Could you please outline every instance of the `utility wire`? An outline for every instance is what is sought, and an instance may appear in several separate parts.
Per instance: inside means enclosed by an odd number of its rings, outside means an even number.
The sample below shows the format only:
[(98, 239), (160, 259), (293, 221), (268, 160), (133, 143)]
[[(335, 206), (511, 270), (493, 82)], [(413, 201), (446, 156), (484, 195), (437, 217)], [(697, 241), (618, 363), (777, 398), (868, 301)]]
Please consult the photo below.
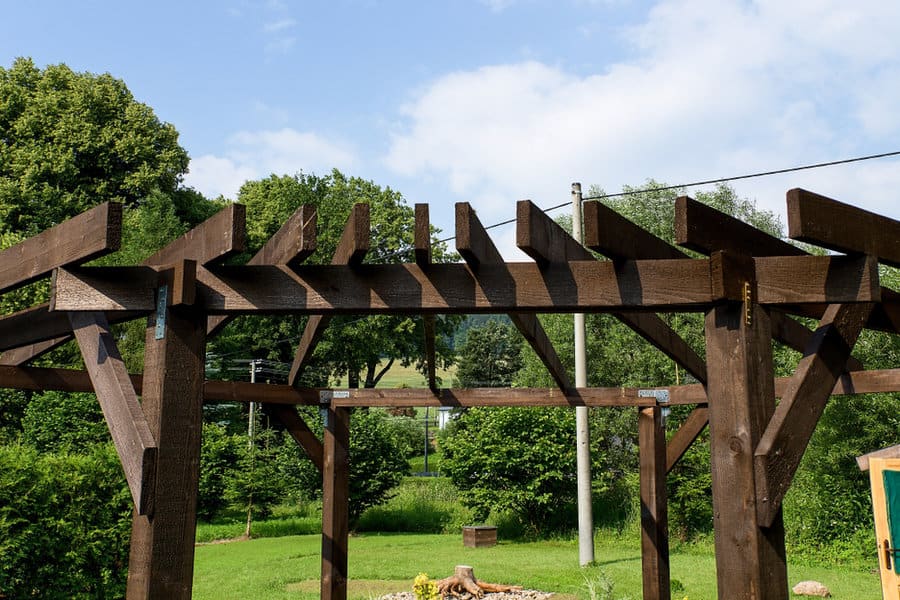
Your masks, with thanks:
[[(748, 174), (660, 187), (627, 191), (615, 193), (582, 197), (585, 201), (629, 196), (643, 193), (673, 190), (699, 186), (775, 175), (839, 165), (896, 156), (900, 155), (900, 151), (893, 151), (884, 153), (793, 167)], [(484, 227), (485, 231), (516, 222), (515, 217)], [(571, 206), (571, 202), (561, 203), (541, 210), (546, 213), (566, 207)], [(442, 243), (454, 240), (455, 236), (439, 240)]]

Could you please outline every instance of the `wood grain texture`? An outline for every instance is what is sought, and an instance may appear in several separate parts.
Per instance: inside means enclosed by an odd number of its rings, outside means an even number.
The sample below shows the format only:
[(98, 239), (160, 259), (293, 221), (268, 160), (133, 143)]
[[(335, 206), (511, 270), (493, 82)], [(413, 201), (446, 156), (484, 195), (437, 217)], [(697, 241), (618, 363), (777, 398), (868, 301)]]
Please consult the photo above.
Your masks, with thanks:
[(754, 460), (756, 472), (757, 500), (756, 504), (759, 521), (762, 526), (768, 527), (779, 513), (784, 496), (787, 492), (821, 415), (872, 308), (869, 304), (830, 306), (811, 341), (755, 450)]
[[(143, 262), (143, 266), (159, 266), (177, 263), (186, 259), (193, 260), (204, 265), (215, 263), (243, 250), (245, 245), (245, 214), (243, 205), (232, 204), (156, 253)], [(0, 364), (21, 365), (47, 352), (71, 339), (66, 330), (60, 330), (53, 336), (45, 336), (34, 338), (20, 335), (13, 352), (6, 352), (0, 359)], [(25, 318), (40, 318), (48, 309), (48, 304), (42, 304), (23, 311)], [(107, 315), (109, 322), (121, 321), (121, 316)], [(0, 320), (0, 331), (4, 330), (1, 318)], [(4, 336), (0, 332), (0, 341)]]
[(330, 407), (327, 410), (327, 422), (324, 433), (322, 541), (321, 599), (326, 600), (347, 600), (349, 519), (349, 476), (350, 412), (348, 408)]
[(167, 245), (143, 261), (142, 265), (153, 266), (171, 264), (184, 259), (194, 260), (203, 265), (208, 265), (222, 261), (231, 256), (244, 251), (246, 246), (245, 207), (240, 204), (232, 203), (199, 225)]
[(804, 250), (704, 204), (685, 196), (675, 199), (675, 240), (677, 244), (707, 255), (715, 251), (728, 251), (738, 254), (748, 254), (755, 257), (762, 256), (801, 256), (807, 254)]
[(584, 202), (583, 208), (584, 216), (585, 246), (610, 258), (617, 260), (678, 259), (688, 257), (682, 251), (648, 232), (607, 206), (598, 202)]
[[(362, 389), (350, 391), (350, 399), (336, 401), (342, 405), (398, 407), (481, 406), (519, 406), (531, 404), (538, 406), (652, 406), (655, 400), (637, 397), (639, 388), (618, 388), (576, 388), (571, 395), (564, 395), (556, 388), (513, 388), (508, 390), (493, 388), (456, 389), (442, 388), (434, 391), (427, 389)], [(209, 402), (261, 402), (294, 405), (318, 405), (320, 388), (308, 388), (298, 389), (285, 385), (210, 380), (204, 383), (204, 401)], [(51, 390), (74, 392), (93, 392), (88, 372), (79, 370), (12, 366), (0, 366), (0, 388), (7, 388), (40, 391)], [(832, 395), (845, 395), (900, 392), (900, 369), (860, 371), (842, 375), (835, 385)], [(703, 385), (695, 384), (663, 388), (670, 393), (670, 404), (702, 404), (707, 401)], [(790, 378), (779, 378), (775, 380), (776, 397), (782, 397), (790, 382)], [(142, 376), (131, 374), (131, 378), (135, 391), (140, 394), (142, 387)]]
[[(221, 266), (197, 269), (199, 303), (210, 314), (288, 313), (327, 314), (561, 312), (685, 311), (702, 310), (723, 299), (714, 290), (710, 259), (633, 261), (617, 264), (595, 261), (574, 261), (542, 268), (532, 263), (479, 264), (476, 271), (459, 264), (434, 264), (425, 271), (414, 264), (366, 265), (356, 268), (339, 265), (307, 265), (293, 269), (282, 266)], [(880, 294), (874, 260), (862, 258), (806, 256), (755, 259), (759, 303), (788, 305), (869, 302), (878, 301)], [(53, 299), (55, 311), (152, 311), (155, 306), (150, 274), (138, 267), (82, 267), (57, 270)]]
[(119, 249), (121, 241), (122, 204), (108, 202), (98, 206), (0, 252), (0, 294), (47, 276), (56, 267), (80, 264)]
[(658, 407), (640, 408), (638, 415), (641, 523), (641, 540), (643, 591), (644, 600), (671, 600), (668, 531), (668, 521), (666, 479), (666, 445), (665, 428), (662, 421), (662, 408)]
[(136, 511), (142, 515), (152, 514), (154, 506), (156, 468), (158, 448), (125, 367), (109, 325), (102, 313), (74, 313), (70, 315), (72, 328), (88, 372), (92, 389), (95, 393), (102, 410), (127, 481)]
[[(485, 270), (481, 268), (487, 266), (501, 267), (505, 264), (502, 256), (491, 240), (474, 211), (468, 203), (456, 203), (456, 214), (457, 249), (466, 262), (477, 279)], [(522, 312), (507, 312), (511, 321), (545, 366), (555, 383), (563, 390), (571, 388), (572, 384), (565, 367), (536, 315)], [(509, 284), (509, 276), (501, 271), (494, 276), (501, 277), (504, 284)]]
[(202, 313), (181, 307), (172, 307), (167, 309), (163, 339), (156, 339), (155, 323), (147, 328), (145, 347), (145, 366), (142, 394), (142, 407), (158, 446), (156, 493), (152, 518), (137, 514), (133, 515), (127, 598), (189, 599), (191, 595), (194, 551), (202, 418), (203, 387), (205, 364), (206, 319)]
[(787, 600), (788, 591), (783, 527), (780, 510), (769, 528), (762, 528), (757, 519), (755, 479), (753, 452), (774, 409), (775, 401), (771, 347), (771, 332), (766, 311), (758, 306), (754, 306), (751, 327), (745, 323), (743, 306), (738, 303), (726, 303), (708, 312), (706, 323), (709, 407), (712, 484), (718, 597), (722, 600)]
[(900, 222), (799, 188), (787, 191), (787, 209), (789, 236), (793, 239), (815, 244), (825, 248), (850, 254), (865, 254), (878, 257), (880, 261), (895, 267), (900, 267)]
[(759, 304), (801, 304), (817, 296), (830, 299), (824, 303), (878, 302), (881, 297), (877, 260), (873, 257), (800, 256), (796, 257), (755, 257)]
[(415, 261), (419, 266), (424, 267), (431, 263), (432, 258), (431, 239), (431, 232), (429, 212), (429, 207), (427, 204), (417, 203), (414, 208), (414, 243)]
[[(355, 204), (351, 211), (331, 261), (331, 265), (347, 265), (352, 268), (359, 267), (367, 254), (370, 244), (370, 212), (368, 204)], [(324, 315), (314, 314), (309, 317), (296, 350), (288, 378), (288, 384), (296, 385), (304, 367), (312, 355), (331, 319), (331, 315)]]

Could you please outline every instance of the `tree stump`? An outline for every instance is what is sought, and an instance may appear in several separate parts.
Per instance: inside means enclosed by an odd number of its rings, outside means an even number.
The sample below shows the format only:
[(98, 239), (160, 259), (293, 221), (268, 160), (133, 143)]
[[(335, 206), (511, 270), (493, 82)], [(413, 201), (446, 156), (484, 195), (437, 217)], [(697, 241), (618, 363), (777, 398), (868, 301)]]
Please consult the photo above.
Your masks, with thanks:
[(456, 565), (453, 576), (437, 581), (438, 590), (442, 598), (448, 596), (459, 598), (482, 598), (486, 592), (493, 593), (515, 591), (521, 590), (522, 586), (513, 586), (487, 583), (478, 581), (475, 577), (473, 567), (465, 565)]

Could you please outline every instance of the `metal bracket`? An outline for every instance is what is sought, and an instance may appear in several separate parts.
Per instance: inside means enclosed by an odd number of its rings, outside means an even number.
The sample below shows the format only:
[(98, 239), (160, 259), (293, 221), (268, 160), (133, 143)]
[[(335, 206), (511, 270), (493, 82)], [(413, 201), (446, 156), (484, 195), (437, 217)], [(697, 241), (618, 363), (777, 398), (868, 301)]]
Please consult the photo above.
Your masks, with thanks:
[(350, 391), (346, 390), (320, 390), (319, 395), (320, 414), (325, 428), (329, 428), (328, 414), (332, 399), (338, 398), (343, 399), (350, 398)]
[(749, 327), (752, 325), (752, 307), (753, 299), (752, 288), (750, 282), (745, 282), (743, 285), (742, 298), (744, 305), (744, 315), (745, 325)]
[(159, 287), (157, 292), (156, 313), (155, 338), (157, 340), (161, 340), (165, 337), (166, 315), (166, 308), (168, 301), (168, 286), (164, 284)]
[(668, 403), (670, 399), (669, 390), (661, 389), (643, 389), (638, 391), (638, 398), (655, 398), (660, 403)]
[[(667, 404), (670, 399), (670, 395), (669, 390), (661, 389), (643, 389), (638, 391), (638, 398), (655, 398), (659, 404)], [(664, 428), (671, 409), (668, 407), (662, 407), (661, 412), (661, 424)]]

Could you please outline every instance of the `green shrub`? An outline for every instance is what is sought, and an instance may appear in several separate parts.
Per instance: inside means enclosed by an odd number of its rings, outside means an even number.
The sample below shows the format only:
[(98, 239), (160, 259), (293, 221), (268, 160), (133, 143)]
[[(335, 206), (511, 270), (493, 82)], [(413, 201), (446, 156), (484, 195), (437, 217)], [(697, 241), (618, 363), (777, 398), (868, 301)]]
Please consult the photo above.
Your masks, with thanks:
[(87, 455), (41, 454), (26, 446), (0, 446), (0, 593), (16, 598), (37, 597), (54, 599), (91, 598), (119, 598), (124, 596), (132, 511), (130, 495), (116, 455), (111, 445), (97, 446)]

